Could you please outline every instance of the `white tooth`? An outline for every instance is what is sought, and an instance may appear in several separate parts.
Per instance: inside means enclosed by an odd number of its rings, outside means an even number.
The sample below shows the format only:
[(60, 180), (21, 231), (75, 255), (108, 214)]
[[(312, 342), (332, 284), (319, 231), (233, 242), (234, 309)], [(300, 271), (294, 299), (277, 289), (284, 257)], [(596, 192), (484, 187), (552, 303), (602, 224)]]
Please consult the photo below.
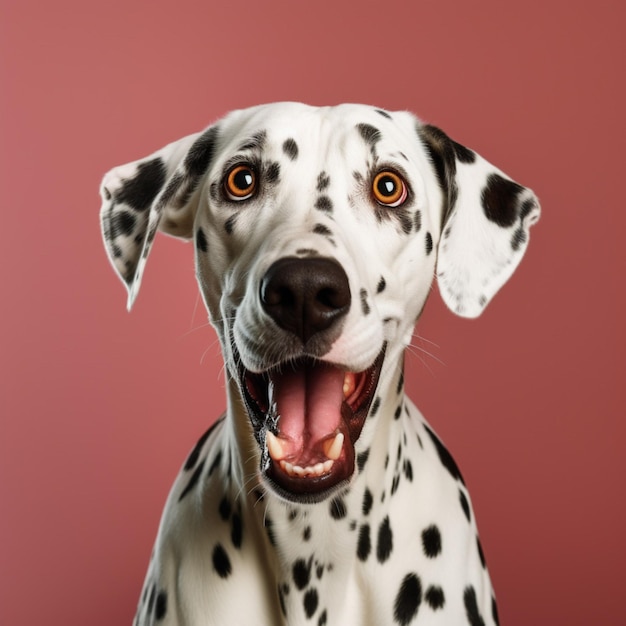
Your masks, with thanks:
[(301, 477), (305, 475), (305, 469), (300, 466), (296, 465), (293, 466), (293, 471), (297, 476)]
[(324, 471), (324, 464), (320, 462), (319, 462), (312, 468), (313, 472), (317, 475), (321, 475)]
[(334, 461), (330, 459), (323, 463), (323, 469), (324, 473), (328, 473), (332, 467)]
[(343, 445), (344, 439), (343, 433), (339, 432), (335, 437), (332, 443), (329, 447), (326, 452), (327, 457), (332, 460), (337, 460), (340, 456)]
[(293, 473), (293, 467), (290, 463), (283, 460), (280, 463), (280, 464), (282, 468), (287, 474), (292, 475)]
[(283, 442), (270, 431), (267, 431), (266, 438), (266, 443), (270, 457), (274, 460), (278, 460), (284, 457)]

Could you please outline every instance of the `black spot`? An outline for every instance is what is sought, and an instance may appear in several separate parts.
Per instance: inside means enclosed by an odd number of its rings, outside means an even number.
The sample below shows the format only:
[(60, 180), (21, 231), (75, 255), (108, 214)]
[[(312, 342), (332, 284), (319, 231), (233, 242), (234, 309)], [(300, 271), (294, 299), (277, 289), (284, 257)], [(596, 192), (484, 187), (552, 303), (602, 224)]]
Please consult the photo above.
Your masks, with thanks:
[(121, 235), (128, 236), (132, 234), (136, 224), (136, 217), (131, 213), (127, 211), (121, 211), (114, 214), (111, 218), (109, 235), (114, 238), (115, 238)]
[(283, 144), (283, 150), (288, 157), (293, 161), (298, 157), (298, 148), (297, 144), (294, 139), (288, 138)]
[(388, 119), (392, 119), (390, 114), (383, 110), (379, 109), (375, 109), (377, 113), (384, 117)]
[(317, 186), (316, 188), (318, 192), (321, 192), (328, 188), (330, 184), (330, 178), (326, 172), (322, 172), (318, 175), (317, 182)]
[(228, 234), (232, 234), (236, 220), (238, 216), (238, 214), (233, 214), (225, 221), (224, 226), (225, 232)]
[(376, 397), (374, 401), (370, 410), (370, 416), (374, 416), (377, 412), (380, 406), (381, 401), (380, 397)]
[(381, 293), (385, 290), (386, 286), (386, 282), (384, 277), (382, 276), (381, 276), (377, 286), (377, 293)]
[(316, 209), (329, 213), (332, 213), (333, 209), (333, 205), (332, 202), (328, 196), (323, 195), (318, 197), (314, 205)]
[(303, 600), (304, 607), (307, 618), (310, 619), (315, 613), (317, 609), (319, 600), (317, 592), (315, 588), (310, 588), (305, 594)]
[(511, 241), (511, 246), (513, 251), (517, 251), (527, 240), (527, 236), (523, 228), (524, 227), (518, 227), (513, 234)]
[(264, 515), (264, 525), (269, 542), (270, 541), (271, 545), (275, 546), (276, 544), (275, 538), (273, 530), (273, 523), (271, 519), (268, 515)]
[(309, 584), (312, 564), (312, 559), (310, 559), (308, 563), (301, 559), (297, 559), (293, 565), (292, 572), (294, 583), (299, 590), (303, 589)]
[(261, 130), (255, 134), (249, 139), (240, 146), (238, 150), (242, 151), (256, 149), (261, 149), (264, 145), (266, 140), (267, 134), (265, 130)]
[(432, 585), (425, 591), (424, 599), (433, 610), (437, 610), (443, 608), (445, 603), (445, 598), (443, 590), (441, 587)]
[(422, 224), (422, 220), (421, 211), (417, 210), (414, 215), (414, 228), (416, 233), (420, 231), (421, 229)]
[(196, 242), (196, 248), (200, 251), (204, 253), (208, 252), (208, 242), (205, 234), (201, 227), (196, 232), (195, 244)]
[(232, 517), (231, 540), (235, 548), (240, 548), (242, 544), (243, 532), (243, 526), (241, 517), (238, 513), (234, 513)]
[(183, 467), (184, 471), (188, 471), (194, 467), (198, 460), (201, 451), (206, 441), (211, 434), (214, 430), (223, 420), (223, 418), (220, 418), (203, 434), (197, 442), (193, 449), (189, 455)]
[(385, 459), (384, 468), (387, 469), (389, 461), (389, 454), (387, 454)]
[(442, 552), (442, 540), (440, 532), (437, 526), (432, 525), (422, 531), (422, 544), (425, 555), (429, 558), (435, 558)]
[(509, 227), (513, 225), (518, 217), (518, 196), (523, 192), (524, 188), (513, 181), (508, 180), (497, 174), (489, 174), (486, 185), (482, 190), (481, 201), (485, 215), (491, 221), (502, 227)]
[(222, 499), (219, 506), (219, 512), (221, 517), (224, 521), (228, 520), (231, 514), (231, 505), (229, 500), (226, 494)]
[(151, 614), (154, 606), (156, 590), (156, 585), (153, 583), (151, 588), (148, 602), (147, 613)]
[(411, 622), (416, 615), (422, 599), (422, 588), (420, 580), (415, 573), (409, 573), (404, 578), (401, 585), (394, 604), (394, 616), (396, 623), (405, 626)]
[(459, 480), (464, 485), (465, 485), (464, 481), (456, 463), (453, 458), (445, 447), (432, 430), (428, 426), (424, 426), (436, 449), (441, 462), (455, 480)]
[(368, 524), (364, 524), (360, 527), (357, 548), (357, 554), (358, 558), (362, 561), (366, 561), (371, 551), (370, 527)]
[(476, 155), (472, 150), (458, 143), (451, 139), (454, 150), (456, 156), (459, 161), (465, 164), (470, 164), (474, 163), (476, 159)]
[(368, 315), (371, 311), (370, 307), (367, 301), (367, 297), (368, 295), (366, 290), (361, 288), (360, 293), (360, 298), (362, 311), (364, 315)]
[(192, 177), (196, 178), (202, 175), (208, 168), (212, 160), (214, 154), (216, 141), (218, 134), (218, 128), (214, 126), (204, 132), (194, 143), (189, 150), (185, 158), (184, 165), (187, 171)]
[(289, 521), (294, 521), (298, 515), (298, 510), (294, 508), (290, 510), (288, 516)]
[(409, 482), (412, 482), (413, 478), (413, 471), (411, 461), (407, 459), (404, 463), (404, 472), (406, 477)]
[(390, 491), (392, 496), (395, 494), (399, 486), (400, 479), (400, 475), (395, 475), (393, 478), (391, 489)]
[(324, 571), (324, 566), (321, 564), (317, 564), (316, 567), (316, 575), (318, 580), (320, 580), (322, 578)]
[(265, 178), (267, 183), (273, 184), (279, 181), (280, 173), (280, 165), (276, 162), (272, 162), (268, 167), (266, 171)]
[(363, 139), (369, 144), (373, 147), (382, 137), (380, 131), (373, 126), (365, 123), (357, 124), (357, 128)]
[[(396, 390), (396, 393), (399, 394), (402, 392), (404, 385), (404, 374), (403, 369), (400, 373)], [(406, 410), (406, 406), (405, 405), (405, 410), (408, 416), (408, 410)]]
[(466, 613), (470, 626), (485, 626), (485, 622), (480, 614), (477, 603), (477, 599), (475, 590), (472, 586), (468, 586), (464, 592), (464, 602), (466, 610)]
[(428, 231), (426, 234), (425, 241), (426, 251), (426, 255), (430, 255), (432, 251), (433, 247), (433, 242), (431, 234)]
[(401, 405), (397, 407), (395, 412), (394, 415), (394, 419), (397, 420), (399, 419), (402, 412), (402, 405)]
[(487, 304), (488, 300), (488, 299), (485, 295), (481, 295), (479, 298), (478, 302), (481, 307), (483, 307)]
[(155, 198), (165, 184), (167, 171), (164, 163), (159, 156), (149, 161), (144, 162), (138, 165), (136, 174), (133, 178), (126, 180), (118, 190), (114, 193), (114, 199), (116, 203), (122, 203), (126, 204), (137, 211), (144, 211), (149, 208)]
[(346, 506), (344, 500), (340, 497), (335, 497), (330, 503), (330, 513), (332, 517), (336, 520), (342, 519), (346, 516), (347, 512)]
[(230, 560), (226, 551), (220, 543), (217, 543), (213, 551), (212, 560), (214, 569), (221, 578), (227, 578), (230, 574), (232, 570)]
[(157, 621), (162, 620), (165, 616), (167, 612), (167, 593), (162, 589), (158, 594), (156, 598), (155, 609), (155, 617)]
[(486, 567), (486, 562), (482, 546), (479, 538), (477, 536), (477, 547), (482, 567), (483, 567), (484, 570)]
[(460, 491), (459, 489), (459, 494), (461, 506), (466, 517), (468, 521), (471, 521), (471, 517), (470, 508), (468, 500), (466, 496), (461, 489)]
[(216, 454), (208, 472), (208, 476), (211, 476), (215, 470), (220, 464), (222, 459), (222, 451), (218, 450), (217, 454)]
[(313, 231), (316, 234), (327, 236), (327, 237), (332, 236), (332, 232), (329, 228), (322, 224), (319, 224), (319, 223), (314, 226)]
[(495, 597), (492, 596), (492, 617), (496, 626), (499, 626), (500, 622), (499, 621), (498, 611), (496, 602)]
[(364, 451), (358, 454), (357, 457), (357, 465), (359, 472), (362, 472), (365, 465), (369, 457), (369, 452), (370, 452), (369, 448)]
[(200, 462), (191, 476), (186, 486), (179, 497), (178, 501), (180, 502), (193, 488), (198, 481), (203, 469), (205, 460)]
[(357, 171), (353, 171), (353, 177), (358, 183), (362, 182), (364, 178), (362, 174), (361, 173)]
[(311, 537), (311, 528), (310, 526), (306, 526), (303, 532), (303, 540), (305, 541), (309, 541)]
[(384, 563), (389, 557), (393, 548), (393, 537), (389, 517), (386, 516), (380, 526), (378, 531), (377, 552), (377, 558), (380, 563)]
[(319, 619), (318, 620), (318, 626), (325, 626), (327, 622), (327, 612), (325, 609), (320, 615)]
[(367, 487), (364, 492), (362, 507), (362, 512), (364, 516), (367, 516), (371, 510), (373, 502), (373, 497), (371, 492)]

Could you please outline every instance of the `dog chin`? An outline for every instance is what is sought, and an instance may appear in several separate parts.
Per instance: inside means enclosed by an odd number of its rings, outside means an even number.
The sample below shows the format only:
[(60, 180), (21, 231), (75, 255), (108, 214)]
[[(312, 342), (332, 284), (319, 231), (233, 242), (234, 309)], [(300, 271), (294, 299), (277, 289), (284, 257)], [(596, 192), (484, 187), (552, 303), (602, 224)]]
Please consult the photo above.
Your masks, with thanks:
[(263, 480), (279, 497), (292, 502), (317, 502), (325, 499), (349, 483), (355, 471), (355, 447), (374, 399), (385, 355), (385, 346), (371, 365), (361, 372), (353, 372), (340, 365), (305, 356), (292, 359), (259, 373), (252, 373), (240, 365), (239, 384), (261, 454), (260, 469)]

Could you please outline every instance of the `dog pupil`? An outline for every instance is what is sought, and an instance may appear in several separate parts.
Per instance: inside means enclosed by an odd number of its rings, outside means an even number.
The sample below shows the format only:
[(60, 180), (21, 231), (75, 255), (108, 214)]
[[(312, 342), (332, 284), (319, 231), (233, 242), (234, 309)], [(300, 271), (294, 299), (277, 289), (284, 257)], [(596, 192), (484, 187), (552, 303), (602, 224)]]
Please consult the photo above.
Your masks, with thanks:
[(234, 181), (237, 187), (243, 190), (247, 189), (251, 186), (253, 182), (253, 178), (252, 173), (248, 170), (241, 170), (235, 174)]
[(384, 177), (379, 180), (378, 186), (379, 192), (383, 195), (389, 196), (393, 194), (395, 190), (395, 184), (393, 180), (389, 177)]

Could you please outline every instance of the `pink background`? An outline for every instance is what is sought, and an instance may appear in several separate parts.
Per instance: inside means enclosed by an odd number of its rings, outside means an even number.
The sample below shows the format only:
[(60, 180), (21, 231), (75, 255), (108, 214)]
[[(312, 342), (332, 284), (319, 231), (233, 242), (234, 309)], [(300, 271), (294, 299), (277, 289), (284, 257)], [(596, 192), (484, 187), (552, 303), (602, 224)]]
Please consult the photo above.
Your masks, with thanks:
[(503, 624), (624, 625), (626, 614), (623, 587), (626, 562), (626, 437), (624, 295), (626, 212), (624, 208), (625, 6), (621, 1), (463, 2), (178, 2), (2, 1), (0, 24), (1, 330), (0, 380), (0, 623), (9, 625), (130, 624), (169, 484), (195, 440), (224, 407), (222, 368), (215, 334), (207, 327), (194, 281), (192, 248), (160, 236), (153, 252), (136, 309), (128, 316), (123, 289), (106, 261), (99, 233), (97, 188), (103, 172), (203, 127), (232, 108), (288, 98), (320, 104), (356, 101), (415, 111), (538, 192), (545, 210), (520, 269), (480, 319), (468, 322), (449, 314), (435, 293), (426, 311), (408, 363), (409, 392), (452, 450), (471, 488)]

